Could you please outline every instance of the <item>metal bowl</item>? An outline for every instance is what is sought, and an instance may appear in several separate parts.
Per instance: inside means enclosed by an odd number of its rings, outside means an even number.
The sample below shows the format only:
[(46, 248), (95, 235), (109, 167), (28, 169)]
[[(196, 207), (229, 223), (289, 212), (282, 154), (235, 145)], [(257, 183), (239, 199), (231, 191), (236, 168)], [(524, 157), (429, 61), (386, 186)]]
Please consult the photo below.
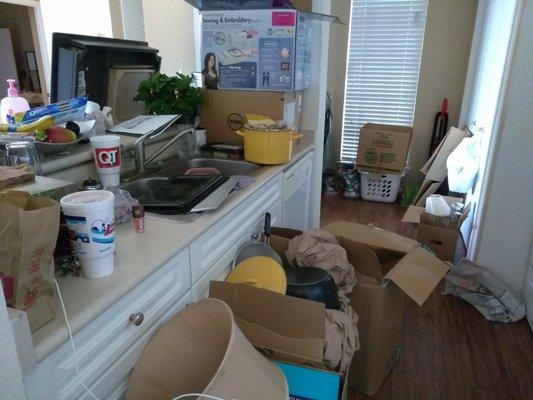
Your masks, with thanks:
[(70, 152), (72, 147), (76, 145), (87, 138), (86, 136), (80, 134), (76, 140), (72, 142), (64, 143), (52, 143), (35, 141), (34, 144), (37, 151), (42, 154), (66, 153)]

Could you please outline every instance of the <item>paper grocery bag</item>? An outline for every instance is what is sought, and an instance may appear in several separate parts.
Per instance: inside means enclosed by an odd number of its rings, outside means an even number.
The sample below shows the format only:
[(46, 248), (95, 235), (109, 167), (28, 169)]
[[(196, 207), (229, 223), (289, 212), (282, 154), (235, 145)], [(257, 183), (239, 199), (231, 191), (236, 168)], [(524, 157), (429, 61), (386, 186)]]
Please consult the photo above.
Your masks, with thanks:
[(31, 331), (34, 331), (55, 317), (55, 305), (54, 268), (53, 256), (59, 229), (60, 213), (59, 203), (51, 199), (33, 196), (24, 192), (9, 191), (0, 195), (0, 276), (7, 304), (11, 307), (27, 312)]

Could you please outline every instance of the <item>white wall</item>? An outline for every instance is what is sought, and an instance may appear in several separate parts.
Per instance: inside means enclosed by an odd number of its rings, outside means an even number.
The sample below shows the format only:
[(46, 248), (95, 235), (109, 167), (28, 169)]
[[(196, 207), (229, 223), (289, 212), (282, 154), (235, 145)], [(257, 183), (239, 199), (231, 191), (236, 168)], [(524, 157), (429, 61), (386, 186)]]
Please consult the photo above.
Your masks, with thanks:
[(533, 186), (532, 182), (533, 162), (533, 128), (531, 122), (531, 106), (533, 102), (533, 81), (530, 76), (533, 63), (533, 2), (526, 1), (519, 27), (511, 65), (508, 85), (503, 106), (502, 115), (494, 161), (492, 179), (487, 188), (487, 202), (480, 228), (479, 251), (475, 261), (491, 270), (517, 293), (521, 293), (525, 272), (527, 267), (530, 247), (533, 237)]
[(184, 73), (190, 73), (196, 70), (196, 51), (194, 38), (195, 36), (193, 14), (194, 15), (193, 7), (183, 0), (143, 0), (143, 5), (145, 36), (145, 40), (152, 46), (160, 50), (158, 54), (162, 57), (161, 72), (168, 75), (172, 75), (180, 71)]
[(58, 32), (97, 36), (113, 37), (109, 0), (40, 0), (43, 21), (48, 51), (51, 56), (52, 36), (52, 32)]

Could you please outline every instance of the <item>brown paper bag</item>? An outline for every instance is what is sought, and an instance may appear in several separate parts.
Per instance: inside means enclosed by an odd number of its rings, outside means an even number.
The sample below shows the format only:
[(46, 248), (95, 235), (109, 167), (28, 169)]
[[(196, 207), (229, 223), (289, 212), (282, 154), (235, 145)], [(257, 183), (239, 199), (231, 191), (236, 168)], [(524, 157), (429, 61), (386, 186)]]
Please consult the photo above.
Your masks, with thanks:
[(27, 312), (31, 331), (34, 331), (55, 317), (55, 304), (54, 267), (53, 256), (59, 229), (60, 213), (59, 203), (51, 199), (33, 196), (24, 192), (9, 191), (0, 195), (0, 277), (8, 306)]

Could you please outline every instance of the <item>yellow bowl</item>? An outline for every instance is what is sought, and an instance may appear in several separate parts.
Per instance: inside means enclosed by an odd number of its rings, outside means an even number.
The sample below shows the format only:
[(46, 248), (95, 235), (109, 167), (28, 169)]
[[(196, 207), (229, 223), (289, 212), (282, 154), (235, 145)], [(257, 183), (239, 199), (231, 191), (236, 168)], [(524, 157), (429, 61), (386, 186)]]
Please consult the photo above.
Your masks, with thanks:
[(283, 164), (291, 160), (292, 146), (292, 142), (297, 139), (302, 137), (303, 135), (292, 130), (276, 131), (257, 130), (247, 129), (237, 130), (236, 133), (244, 138), (244, 156), (245, 160), (254, 163), (268, 165), (272, 165)]
[(262, 256), (254, 256), (246, 259), (239, 263), (225, 280), (230, 283), (236, 283), (247, 284), (259, 288), (273, 291), (282, 294), (286, 294), (287, 282), (285, 272), (282, 267), (273, 258)]

